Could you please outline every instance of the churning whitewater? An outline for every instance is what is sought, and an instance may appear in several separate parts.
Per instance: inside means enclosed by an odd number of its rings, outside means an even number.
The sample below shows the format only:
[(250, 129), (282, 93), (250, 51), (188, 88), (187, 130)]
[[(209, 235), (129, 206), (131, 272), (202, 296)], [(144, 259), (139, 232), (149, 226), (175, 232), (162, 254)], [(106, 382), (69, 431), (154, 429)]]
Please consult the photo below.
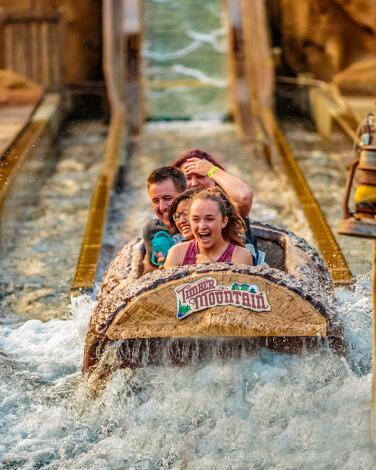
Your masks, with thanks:
[[(376, 468), (370, 440), (371, 282), (369, 274), (359, 274), (369, 253), (367, 242), (352, 245), (357, 275), (353, 290), (337, 289), (337, 301), (346, 344), (346, 359), (339, 356), (324, 344), (315, 352), (287, 355), (264, 349), (247, 358), (206, 363), (192, 362), (184, 366), (163, 365), (131, 370), (118, 370), (111, 376), (102, 392), (95, 396), (81, 374), (84, 341), (94, 300), (84, 295), (68, 301), (69, 281), (73, 274), (92, 186), (98, 173), (104, 145), (105, 126), (94, 123), (83, 132), (80, 125), (71, 124), (63, 140), (54, 172), (43, 186), (38, 204), (32, 208), (18, 227), (18, 238), (0, 262), (0, 469), (128, 469), (137, 470), (170, 469), (345, 470)], [(149, 114), (169, 119), (193, 116), (209, 119), (213, 122), (148, 123), (127, 168), (126, 191), (112, 199), (111, 222), (107, 228), (102, 273), (113, 253), (125, 242), (139, 234), (139, 229), (151, 216), (145, 192), (145, 177), (153, 165), (165, 164), (185, 148), (205, 147), (225, 160), (228, 171), (250, 182), (255, 194), (252, 216), (263, 221), (284, 226), (311, 241), (307, 223), (279, 162), (274, 162), (274, 172), (261, 156), (256, 142), (240, 145), (233, 124), (220, 122), (228, 113), (225, 30), (217, 1), (148, 0), (145, 4), (145, 59), (149, 60), (143, 74), (156, 86), (147, 91)], [(312, 181), (322, 196), (329, 184), (332, 207), (339, 205), (340, 170), (332, 162), (342, 162), (342, 154), (318, 150), (317, 135), (295, 122), (290, 124), (294, 140), (304, 147), (302, 156), (305, 174), (313, 173)], [(171, 17), (187, 27), (177, 31), (183, 35), (178, 41), (166, 40), (164, 17)], [(193, 80), (209, 85), (193, 93), (186, 84)], [(167, 78), (179, 84), (163, 90), (158, 89), (158, 82)], [(207, 51), (216, 53), (207, 61)]]
[[(323, 344), (318, 351), (294, 355), (274, 353), (266, 349), (248, 358), (229, 362), (194, 363), (181, 367), (169, 365), (132, 370), (119, 370), (113, 375), (100, 395), (94, 397), (81, 374), (84, 339), (94, 300), (83, 296), (73, 299), (67, 319), (53, 319), (45, 322), (16, 315), (11, 298), (23, 295), (19, 290), (6, 297), (0, 327), (0, 458), (4, 468), (36, 469), (106, 468), (153, 469), (161, 468), (206, 469), (328, 469), (374, 468), (369, 431), (370, 425), (371, 284), (369, 275), (359, 275), (353, 290), (337, 289), (337, 299), (347, 347), (347, 360), (338, 356)], [(195, 123), (189, 124), (151, 124), (145, 133), (144, 141), (130, 164), (127, 188), (113, 203), (112, 222), (105, 244), (120, 246), (128, 237), (132, 238), (149, 215), (144, 185), (140, 172), (145, 173), (154, 153), (166, 161), (179, 143), (188, 145), (193, 132), (196, 142), (215, 143), (226, 154), (236, 153), (244, 174), (251, 179), (253, 164), (247, 156), (249, 151), (236, 144), (232, 125)], [(277, 172), (266, 189), (260, 181), (251, 180), (258, 197), (254, 209), (255, 217), (279, 224), (282, 218), (288, 227), (299, 233), (308, 233), (301, 212), (294, 210), (294, 196), (282, 174)], [(60, 171), (66, 172), (64, 161), (62, 156), (48, 191), (42, 196), (61, 204), (61, 215), (68, 226), (76, 193), (73, 189), (81, 185), (80, 170), (69, 166), (71, 186), (68, 198), (56, 182)], [(29, 305), (27, 315), (43, 317), (43, 299)], [(25, 221), (30, 233), (38, 234), (40, 219)], [(59, 237), (50, 241), (60, 245), (73, 238), (60, 230)], [(34, 285), (40, 273), (26, 271), (28, 284)], [(46, 225), (55, 218), (46, 210), (44, 217), (46, 231), (55, 229)], [(279, 188), (284, 197), (276, 200), (273, 196), (272, 187)], [(60, 318), (66, 315), (66, 305), (60, 297)], [(14, 260), (23, 260), (26, 254), (20, 247)], [(117, 218), (122, 211), (128, 215), (124, 220)], [(44, 259), (53, 258), (53, 250)], [(77, 198), (77, 204), (82, 205), (82, 198)], [(44, 301), (50, 305), (48, 296)]]
[(72, 305), (72, 319), (43, 322), (36, 320), (1, 327), (0, 386), (0, 456), (5, 468), (75, 468), (138, 469), (177, 468), (282, 469), (373, 468), (369, 434), (370, 422), (370, 361), (370, 278), (358, 278), (354, 293), (339, 292), (342, 316), (346, 319), (346, 336), (351, 352), (352, 366), (324, 346), (314, 354), (290, 355), (278, 354), (265, 349), (253, 357), (229, 362), (194, 363), (181, 367), (168, 365), (115, 372), (100, 396), (93, 397), (80, 372), (84, 339), (92, 301), (84, 296), (76, 298)]

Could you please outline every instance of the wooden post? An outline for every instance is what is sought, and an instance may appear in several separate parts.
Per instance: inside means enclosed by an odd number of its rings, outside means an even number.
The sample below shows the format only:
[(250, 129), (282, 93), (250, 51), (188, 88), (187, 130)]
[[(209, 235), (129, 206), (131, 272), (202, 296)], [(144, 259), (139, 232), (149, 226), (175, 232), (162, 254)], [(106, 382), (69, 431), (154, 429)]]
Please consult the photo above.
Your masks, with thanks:
[(125, 87), (126, 107), (129, 111), (127, 114), (127, 122), (130, 135), (137, 135), (141, 133), (143, 121), (143, 104), (142, 81), (141, 61), (142, 33), (142, 6), (140, 0), (128, 0), (124, 2), (124, 37), (125, 49), (124, 53), (125, 59)]

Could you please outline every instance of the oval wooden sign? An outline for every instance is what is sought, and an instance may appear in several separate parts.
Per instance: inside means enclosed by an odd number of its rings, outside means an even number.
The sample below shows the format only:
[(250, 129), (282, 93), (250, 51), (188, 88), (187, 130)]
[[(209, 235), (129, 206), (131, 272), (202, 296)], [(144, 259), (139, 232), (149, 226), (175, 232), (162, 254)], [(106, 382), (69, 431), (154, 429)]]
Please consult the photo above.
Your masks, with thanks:
[(196, 273), (179, 280), (168, 282), (138, 296), (130, 302), (119, 312), (107, 331), (106, 336), (112, 340), (139, 338), (164, 338), (217, 336), (222, 337), (259, 337), (282, 336), (327, 336), (327, 321), (313, 305), (294, 292), (267, 279), (258, 276), (228, 272), (209, 272), (204, 275)]

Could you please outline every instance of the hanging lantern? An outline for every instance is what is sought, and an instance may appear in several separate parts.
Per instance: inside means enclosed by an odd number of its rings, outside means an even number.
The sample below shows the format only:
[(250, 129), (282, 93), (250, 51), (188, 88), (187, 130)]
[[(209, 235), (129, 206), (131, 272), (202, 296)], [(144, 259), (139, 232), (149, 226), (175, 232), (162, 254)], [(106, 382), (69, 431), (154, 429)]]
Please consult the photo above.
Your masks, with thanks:
[[(349, 164), (349, 172), (346, 184), (343, 206), (343, 216), (339, 226), (338, 233), (348, 235), (369, 238), (376, 238), (376, 114), (370, 113), (360, 127), (360, 136), (359, 143), (356, 143), (356, 149), (357, 157)], [(354, 182), (355, 176), (357, 176), (357, 184), (354, 193), (354, 210), (350, 210), (349, 202)]]

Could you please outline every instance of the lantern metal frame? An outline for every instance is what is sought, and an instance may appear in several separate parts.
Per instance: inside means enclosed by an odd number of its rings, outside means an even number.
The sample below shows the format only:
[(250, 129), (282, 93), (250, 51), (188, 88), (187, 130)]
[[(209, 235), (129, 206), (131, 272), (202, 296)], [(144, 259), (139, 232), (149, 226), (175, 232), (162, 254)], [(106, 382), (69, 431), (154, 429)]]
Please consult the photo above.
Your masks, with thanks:
[[(343, 216), (341, 220), (337, 231), (340, 234), (365, 238), (376, 239), (376, 206), (374, 211), (361, 208), (355, 206), (355, 210), (350, 210), (350, 198), (356, 172), (361, 163), (362, 167), (358, 169), (365, 172), (364, 180), (363, 184), (367, 184), (375, 185), (376, 177), (376, 165), (369, 165), (366, 160), (368, 154), (376, 154), (376, 142), (375, 144), (376, 134), (375, 127), (372, 121), (376, 119), (375, 113), (369, 113), (366, 118), (359, 127), (360, 143), (355, 143), (354, 147), (357, 153), (356, 158), (351, 161), (349, 165), (344, 197), (343, 202)], [(363, 154), (365, 157), (363, 162), (362, 159)], [(371, 173), (371, 176), (367, 176), (367, 173)]]

